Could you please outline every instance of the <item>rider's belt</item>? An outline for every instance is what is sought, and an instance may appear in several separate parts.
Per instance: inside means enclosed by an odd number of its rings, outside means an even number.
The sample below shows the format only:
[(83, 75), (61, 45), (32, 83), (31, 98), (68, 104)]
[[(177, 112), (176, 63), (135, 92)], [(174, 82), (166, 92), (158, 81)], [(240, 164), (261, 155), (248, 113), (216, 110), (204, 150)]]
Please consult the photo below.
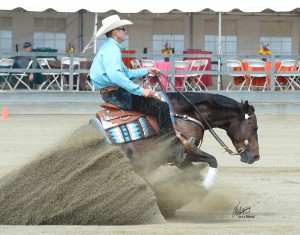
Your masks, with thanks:
[(112, 87), (107, 87), (105, 88), (100, 90), (100, 94), (104, 97), (106, 97), (109, 93), (110, 92), (116, 90), (117, 90), (121, 87), (115, 86), (110, 86)]

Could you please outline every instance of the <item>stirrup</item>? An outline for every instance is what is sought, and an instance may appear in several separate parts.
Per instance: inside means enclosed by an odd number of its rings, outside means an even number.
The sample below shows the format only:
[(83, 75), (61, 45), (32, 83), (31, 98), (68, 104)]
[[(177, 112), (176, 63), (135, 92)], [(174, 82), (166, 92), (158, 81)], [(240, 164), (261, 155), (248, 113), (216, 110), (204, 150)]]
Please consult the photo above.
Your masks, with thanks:
[(183, 144), (185, 148), (187, 151), (188, 152), (191, 150), (194, 145), (195, 141), (195, 137), (190, 137), (188, 140), (184, 139)]
[(195, 137), (191, 137), (186, 141), (188, 142), (192, 145), (194, 145), (196, 140), (196, 138)]
[(183, 137), (179, 131), (176, 135), (183, 144), (187, 152), (189, 152), (191, 150), (195, 143), (195, 139), (196, 141), (195, 137), (190, 137), (188, 140)]

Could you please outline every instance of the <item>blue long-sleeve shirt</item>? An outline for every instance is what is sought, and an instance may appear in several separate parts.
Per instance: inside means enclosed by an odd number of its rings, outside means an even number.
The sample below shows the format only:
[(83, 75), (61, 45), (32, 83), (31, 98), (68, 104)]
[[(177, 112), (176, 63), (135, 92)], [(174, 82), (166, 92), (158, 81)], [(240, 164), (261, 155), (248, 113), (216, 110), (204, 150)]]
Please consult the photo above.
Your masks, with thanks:
[(143, 96), (144, 89), (138, 85), (131, 81), (133, 80), (148, 75), (148, 71), (147, 68), (137, 69), (128, 69), (124, 64), (122, 60), (121, 45), (111, 38), (108, 38), (103, 44), (99, 50), (93, 61), (90, 71), (91, 80), (96, 88), (101, 89), (111, 86), (118, 86), (123, 88), (129, 92), (136, 95)]

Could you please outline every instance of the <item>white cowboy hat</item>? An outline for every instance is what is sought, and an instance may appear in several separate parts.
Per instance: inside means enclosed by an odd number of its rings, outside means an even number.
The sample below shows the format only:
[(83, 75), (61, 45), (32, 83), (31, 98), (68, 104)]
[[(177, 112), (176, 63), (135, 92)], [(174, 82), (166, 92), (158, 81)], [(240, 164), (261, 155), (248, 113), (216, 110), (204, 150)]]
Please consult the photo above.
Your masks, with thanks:
[(134, 24), (131, 21), (123, 19), (121, 20), (119, 16), (117, 15), (112, 15), (102, 20), (102, 27), (97, 31), (96, 36), (97, 37), (102, 35), (108, 32), (121, 26)]

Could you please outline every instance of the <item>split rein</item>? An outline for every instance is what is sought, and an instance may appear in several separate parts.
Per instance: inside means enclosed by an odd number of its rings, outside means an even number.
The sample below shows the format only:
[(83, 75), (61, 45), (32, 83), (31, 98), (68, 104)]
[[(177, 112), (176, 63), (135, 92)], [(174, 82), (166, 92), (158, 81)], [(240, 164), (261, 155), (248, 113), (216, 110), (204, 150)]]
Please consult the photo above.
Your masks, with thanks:
[[(232, 151), (222, 140), (213, 129), (200, 112), (190, 100), (181, 92), (177, 89), (173, 83), (168, 80), (166, 76), (162, 73), (159, 74), (174, 88), (174, 90), (177, 92), (193, 107), (199, 116), (200, 116), (204, 123), (208, 128), (208, 129), (215, 139), (216, 139), (226, 152), (228, 152), (231, 156), (235, 155), (239, 155), (244, 152), (247, 148), (249, 143), (248, 139), (244, 141), (244, 148), (237, 149), (237, 152)], [(198, 124), (205, 130), (204, 125), (200, 122), (197, 120), (186, 115), (181, 116), (176, 114), (172, 114), (176, 117), (177, 117), (183, 118), (183, 120), (189, 120), (194, 122)], [(156, 75), (157, 80), (161, 89), (167, 98), (166, 92), (165, 88), (161, 82), (158, 75)], [(253, 117), (254, 115), (249, 116), (247, 113), (244, 118), (247, 119)]]

